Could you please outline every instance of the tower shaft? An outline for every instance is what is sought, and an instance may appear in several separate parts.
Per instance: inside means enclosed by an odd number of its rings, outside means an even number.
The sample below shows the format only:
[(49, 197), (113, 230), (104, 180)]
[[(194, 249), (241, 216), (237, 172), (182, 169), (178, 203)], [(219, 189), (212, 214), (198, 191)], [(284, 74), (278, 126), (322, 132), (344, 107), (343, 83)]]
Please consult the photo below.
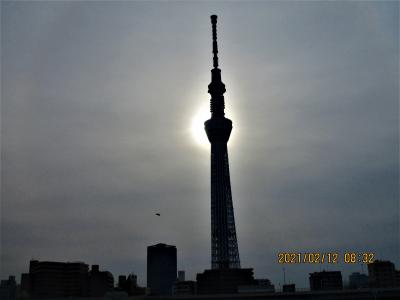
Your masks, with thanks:
[(211, 97), (210, 104), (211, 118), (205, 122), (205, 130), (211, 145), (211, 239), (212, 269), (219, 269), (240, 268), (240, 263), (233, 208), (230, 179), (227, 143), (229, 139), (232, 128), (232, 121), (224, 117), (224, 100), (225, 86), (221, 80), (221, 71), (218, 67), (216, 32), (216, 16), (211, 16), (212, 27), (213, 31), (213, 64), (214, 68), (211, 70), (212, 78), (211, 82), (208, 87)]
[(216, 142), (211, 144), (211, 219), (211, 231), (212, 269), (231, 268), (240, 268), (240, 263), (236, 233), (234, 216), (231, 189), (229, 167), (227, 144), (222, 142)]

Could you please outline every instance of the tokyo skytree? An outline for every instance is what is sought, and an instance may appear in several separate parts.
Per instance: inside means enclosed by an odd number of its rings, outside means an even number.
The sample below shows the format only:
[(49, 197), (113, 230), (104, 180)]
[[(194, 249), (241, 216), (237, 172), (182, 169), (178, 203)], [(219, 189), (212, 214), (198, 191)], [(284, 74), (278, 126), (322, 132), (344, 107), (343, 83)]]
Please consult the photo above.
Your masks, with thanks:
[(210, 105), (211, 118), (205, 122), (205, 130), (211, 145), (211, 243), (212, 269), (236, 269), (240, 268), (240, 261), (236, 233), (231, 190), (227, 143), (232, 130), (232, 121), (224, 116), (224, 111), (225, 107), (224, 100), (225, 86), (221, 79), (221, 71), (218, 67), (218, 59), (217, 32), (216, 30), (217, 18), (216, 14), (211, 16), (212, 32), (213, 68), (211, 71), (211, 82), (208, 86), (208, 92), (211, 96)]

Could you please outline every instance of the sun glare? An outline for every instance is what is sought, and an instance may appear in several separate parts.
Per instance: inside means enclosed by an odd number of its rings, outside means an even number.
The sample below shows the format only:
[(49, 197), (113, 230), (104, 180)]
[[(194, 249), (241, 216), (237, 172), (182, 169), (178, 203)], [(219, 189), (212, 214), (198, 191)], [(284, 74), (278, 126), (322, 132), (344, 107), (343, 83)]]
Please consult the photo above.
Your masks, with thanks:
[[(209, 103), (205, 102), (202, 106), (200, 106), (192, 118), (190, 130), (192, 137), (196, 144), (203, 148), (208, 150), (210, 144), (207, 137), (206, 133), (204, 129), (204, 122), (209, 119), (210, 119), (211, 115), (209, 108)], [(237, 128), (233, 128), (236, 129), (232, 133), (229, 142), (230, 146), (233, 143), (237, 134)], [(226, 117), (232, 120), (237, 120), (236, 114), (230, 113)]]
[(191, 132), (194, 139), (197, 144), (205, 148), (207, 148), (209, 144), (209, 142), (206, 133), (204, 129), (204, 122), (209, 119), (211, 115), (209, 109), (209, 105), (210, 104), (206, 103), (198, 109), (198, 110), (192, 119), (191, 126)]

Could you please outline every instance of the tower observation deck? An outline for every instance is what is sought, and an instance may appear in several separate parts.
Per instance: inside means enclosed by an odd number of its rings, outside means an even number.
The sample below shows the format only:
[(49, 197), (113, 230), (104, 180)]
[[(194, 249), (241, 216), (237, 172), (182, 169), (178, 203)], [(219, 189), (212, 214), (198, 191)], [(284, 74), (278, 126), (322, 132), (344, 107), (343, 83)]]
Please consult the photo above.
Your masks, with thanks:
[(240, 261), (236, 233), (231, 190), (227, 143), (232, 130), (232, 121), (226, 118), (224, 111), (225, 107), (224, 100), (225, 86), (221, 79), (221, 71), (218, 67), (218, 57), (217, 34), (216, 28), (217, 20), (217, 15), (211, 15), (213, 46), (213, 68), (211, 71), (211, 82), (208, 86), (208, 92), (211, 96), (210, 105), (211, 118), (205, 122), (205, 130), (211, 145), (211, 255), (212, 269), (240, 269)]

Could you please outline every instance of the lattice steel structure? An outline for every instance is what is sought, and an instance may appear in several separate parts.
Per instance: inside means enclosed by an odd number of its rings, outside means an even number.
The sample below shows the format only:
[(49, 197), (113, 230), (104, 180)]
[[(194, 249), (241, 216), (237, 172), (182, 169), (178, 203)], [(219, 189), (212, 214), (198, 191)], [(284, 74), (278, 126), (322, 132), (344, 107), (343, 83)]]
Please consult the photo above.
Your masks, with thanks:
[(213, 43), (213, 69), (211, 70), (212, 78), (211, 82), (208, 86), (208, 92), (211, 96), (210, 105), (211, 118), (205, 122), (205, 130), (211, 145), (211, 239), (212, 269), (219, 269), (240, 268), (240, 263), (232, 200), (227, 145), (232, 129), (232, 121), (224, 117), (224, 110), (225, 106), (224, 101), (225, 86), (221, 80), (221, 71), (218, 67), (218, 59), (217, 34), (216, 30), (217, 16), (212, 14), (211, 18)]

